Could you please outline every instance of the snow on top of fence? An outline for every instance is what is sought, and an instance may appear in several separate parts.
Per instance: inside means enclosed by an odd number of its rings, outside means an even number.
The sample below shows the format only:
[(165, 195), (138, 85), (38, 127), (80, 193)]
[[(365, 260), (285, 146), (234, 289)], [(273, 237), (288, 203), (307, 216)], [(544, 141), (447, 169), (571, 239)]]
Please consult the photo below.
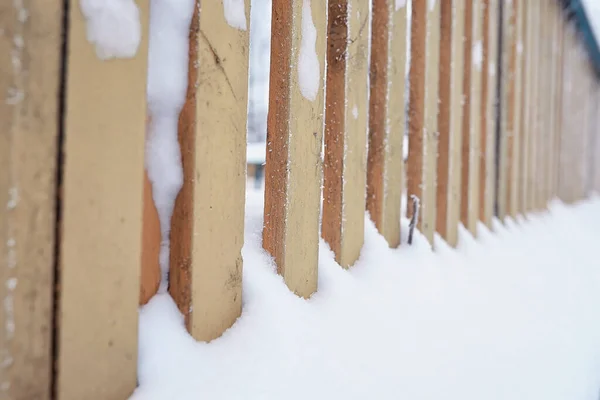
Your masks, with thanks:
[(311, 9), (310, 0), (303, 0), (302, 13), (302, 22), (301, 43), (299, 52), (298, 69), (298, 75), (300, 91), (305, 98), (311, 101), (315, 101), (320, 86), (319, 82), (320, 78), (320, 68), (316, 48), (317, 32), (313, 22)]
[(228, 24), (233, 27), (245, 31), (247, 28), (244, 0), (224, 0), (223, 2), (225, 18)]
[(97, 57), (103, 60), (115, 58), (133, 58), (137, 52), (141, 39), (141, 26), (138, 7), (133, 0), (80, 0), (80, 6), (87, 23), (87, 40), (95, 45)]

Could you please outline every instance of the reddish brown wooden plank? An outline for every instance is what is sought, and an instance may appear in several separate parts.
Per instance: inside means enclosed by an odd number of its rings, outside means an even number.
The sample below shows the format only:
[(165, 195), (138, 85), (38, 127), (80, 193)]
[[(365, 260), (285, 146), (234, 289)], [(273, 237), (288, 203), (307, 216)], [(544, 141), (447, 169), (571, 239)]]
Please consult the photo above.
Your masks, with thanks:
[[(263, 247), (274, 257), (277, 268), (290, 290), (302, 297), (310, 297), (317, 287), (320, 200), (321, 188), (321, 164), (320, 153), (322, 146), (323, 122), (323, 77), (325, 61), (326, 29), (326, 2), (296, 0), (273, 0), (271, 64), (265, 181), (265, 197)], [(304, 18), (311, 19), (303, 23), (315, 26), (315, 43), (305, 44), (304, 50), (312, 52), (317, 61), (312, 72), (319, 80), (310, 82), (315, 92), (305, 90), (299, 81), (301, 73), (299, 49), (303, 40), (311, 40), (310, 36), (303, 39), (302, 24)]]
[(350, 266), (358, 259), (364, 239), (365, 188), (366, 182), (366, 145), (368, 94), (367, 88), (368, 68), (368, 35), (369, 9), (367, 0), (330, 0), (328, 16), (327, 76), (326, 95), (325, 130), (324, 181), (322, 225), (322, 236), (331, 247), (338, 263), (344, 267)]

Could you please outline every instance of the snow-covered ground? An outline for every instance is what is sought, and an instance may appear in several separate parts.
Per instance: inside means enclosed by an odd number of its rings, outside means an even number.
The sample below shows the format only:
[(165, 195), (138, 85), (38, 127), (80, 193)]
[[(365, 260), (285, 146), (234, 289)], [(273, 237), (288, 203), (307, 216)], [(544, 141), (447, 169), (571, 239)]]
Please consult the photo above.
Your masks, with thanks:
[(244, 296), (242, 317), (222, 337), (208, 344), (195, 342), (185, 331), (183, 320), (168, 294), (158, 295), (140, 311), (139, 387), (132, 400), (240, 399), (337, 399), (554, 400), (599, 400), (600, 387), (600, 196), (571, 208), (555, 202), (549, 214), (531, 216), (528, 221), (509, 222), (505, 228), (496, 220), (493, 233), (482, 227), (477, 241), (463, 231), (458, 251), (442, 245), (434, 254), (421, 236), (412, 247), (405, 245), (394, 251), (388, 248), (371, 223), (367, 223), (365, 247), (358, 264), (349, 270), (340, 269), (326, 245), (321, 242), (318, 292), (308, 302), (289, 293), (270, 258), (261, 248), (262, 192), (248, 188), (246, 235), (244, 250)]

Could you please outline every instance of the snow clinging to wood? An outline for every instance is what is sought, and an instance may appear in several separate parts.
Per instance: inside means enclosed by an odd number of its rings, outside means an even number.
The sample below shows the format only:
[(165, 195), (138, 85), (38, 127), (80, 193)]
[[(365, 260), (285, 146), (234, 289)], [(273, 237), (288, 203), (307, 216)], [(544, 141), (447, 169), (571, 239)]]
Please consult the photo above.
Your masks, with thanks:
[(302, 12), (301, 33), (301, 41), (299, 53), (298, 68), (298, 80), (301, 93), (305, 98), (311, 101), (315, 100), (318, 94), (320, 77), (320, 68), (319, 61), (316, 50), (316, 46), (317, 32), (313, 22), (311, 8), (310, 0), (303, 0)]
[(146, 166), (149, 178), (152, 183), (153, 197), (159, 216), (162, 236), (160, 258), (160, 262), (162, 274), (161, 291), (166, 289), (169, 264), (169, 243), (170, 223), (175, 201), (183, 182), (183, 175), (178, 137), (178, 124), (179, 114), (185, 101), (188, 79), (189, 28), (195, 5), (194, 0), (182, 0), (175, 2), (171, 0), (151, 0), (150, 11), (149, 61), (147, 91), (149, 120), (146, 147)]
[(402, 8), (406, 6), (407, 0), (395, 0), (395, 10), (397, 11)]
[(483, 59), (483, 51), (482, 44), (481, 40), (480, 40), (473, 44), (472, 53), (473, 51), (472, 58), (473, 64), (476, 68), (477, 70), (481, 70)]
[(223, 2), (224, 12), (225, 18), (227, 22), (231, 27), (244, 31), (247, 29), (247, 26), (244, 0), (224, 0)]
[(81, 10), (86, 20), (87, 40), (95, 45), (97, 57), (103, 60), (115, 58), (133, 58), (137, 52), (141, 38), (141, 25), (139, 15), (139, 10), (134, 0), (80, 0)]

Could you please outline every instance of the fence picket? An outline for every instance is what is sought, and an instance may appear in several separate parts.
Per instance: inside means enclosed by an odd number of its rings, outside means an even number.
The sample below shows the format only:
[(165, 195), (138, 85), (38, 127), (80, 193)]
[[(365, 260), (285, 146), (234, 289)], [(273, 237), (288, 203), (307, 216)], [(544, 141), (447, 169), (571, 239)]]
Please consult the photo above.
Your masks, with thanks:
[(57, 316), (57, 364), (56, 399), (65, 400), (86, 398), (92, 393), (99, 398), (127, 398), (136, 386), (138, 310), (140, 279), (146, 104), (148, 4), (141, 1), (139, 5), (143, 39), (134, 58), (102, 61), (97, 57), (93, 45), (86, 40), (86, 21), (78, 5), (69, 8), (69, 22), (65, 112), (64, 119), (64, 151), (65, 157), (62, 193), (59, 278), (59, 312)]
[[(241, 312), (242, 284), (242, 261), (241, 250), (243, 245), (246, 163), (246, 137), (249, 37), (248, 28), (230, 25), (225, 16), (224, 1), (204, 2), (201, 9), (196, 7), (191, 27), (189, 70), (187, 98), (179, 119), (179, 138), (182, 155), (184, 183), (176, 202), (171, 227), (170, 292), (185, 318), (188, 330), (196, 340), (209, 341), (218, 337), (233, 324)], [(249, 22), (250, 0), (244, 0), (244, 16)]]
[(462, 223), (475, 237), (476, 233), (479, 210), (479, 184), (480, 118), (481, 96), (482, 38), (482, 5), (481, 0), (467, 0), (467, 5), (465, 9), (465, 66), (464, 70), (465, 78), (463, 87), (465, 100), (462, 129), (462, 146), (461, 207), (460, 217)]
[(464, 107), (463, 87), (465, 74), (464, 70), (465, 54), (465, 9), (467, 0), (453, 0), (453, 6), (456, 1), (456, 6), (453, 10), (452, 23), (452, 66), (450, 130), (451, 141), (450, 146), (449, 174), (450, 178), (449, 195), (451, 200), (448, 206), (448, 227), (447, 242), (452, 246), (456, 246), (458, 242), (458, 227), (460, 219), (462, 164), (462, 130)]
[(23, 11), (10, 1), (0, 3), (0, 91), (3, 97), (0, 103), (0, 345), (0, 399), (30, 399), (49, 400), (52, 376), (52, 333), (54, 280), (56, 203), (58, 151), (59, 97), (61, 56), (63, 1), (28, 2), (28, 20), (19, 19)]
[(403, 185), (403, 143), (405, 128), (405, 103), (404, 99), (405, 85), (406, 39), (407, 7), (393, 0), (373, 0), (372, 19), (370, 74), (369, 125), (367, 171), (367, 208), (371, 219), (390, 247), (397, 247), (400, 243), (400, 214)]
[(265, 196), (263, 246), (274, 258), (278, 271), (291, 291), (302, 297), (309, 297), (317, 290), (317, 273), (322, 162), (320, 156), (322, 146), (324, 101), (323, 82), (326, 48), (326, 2), (312, 0), (273, 0), (271, 64), (265, 181)]
[(364, 217), (366, 197), (366, 162), (368, 91), (368, 38), (370, 17), (368, 0), (330, 0), (328, 14), (327, 79), (326, 92), (325, 123), (324, 187), (323, 197), (322, 236), (335, 253), (336, 261), (344, 267), (350, 266), (358, 259), (364, 240)]
[(482, 86), (480, 120), (480, 144), (481, 148), (479, 166), (480, 171), (479, 194), (479, 218), (486, 226), (490, 227), (493, 213), (496, 188), (496, 176), (495, 153), (496, 149), (495, 136), (496, 123), (495, 108), (497, 97), (497, 84), (496, 75), (499, 4), (499, 0), (484, 0), (483, 6), (482, 49)]
[(415, 2), (412, 6), (411, 35), (411, 50), (409, 124), (410, 133), (408, 161), (407, 166), (407, 192), (410, 199), (414, 195), (420, 200), (421, 208), (419, 215), (418, 227), (432, 245), (436, 215), (435, 209), (436, 191), (436, 165), (438, 134), (438, 108), (440, 41), (441, 15), (440, 2), (435, 2), (433, 7), (423, 2)]
[(459, 6), (459, 0), (450, 0), (441, 3), (440, 16), (440, 47), (439, 98), (438, 129), (439, 133), (438, 146), (436, 199), (436, 231), (444, 240), (449, 241), (449, 219), (451, 206), (454, 201), (451, 192), (451, 160), (453, 156), (451, 146), (452, 141), (451, 126), (452, 113), (456, 109), (452, 107), (453, 63), (456, 59), (453, 55), (453, 45), (456, 41), (457, 32), (454, 21), (457, 17), (453, 12), (454, 8)]

